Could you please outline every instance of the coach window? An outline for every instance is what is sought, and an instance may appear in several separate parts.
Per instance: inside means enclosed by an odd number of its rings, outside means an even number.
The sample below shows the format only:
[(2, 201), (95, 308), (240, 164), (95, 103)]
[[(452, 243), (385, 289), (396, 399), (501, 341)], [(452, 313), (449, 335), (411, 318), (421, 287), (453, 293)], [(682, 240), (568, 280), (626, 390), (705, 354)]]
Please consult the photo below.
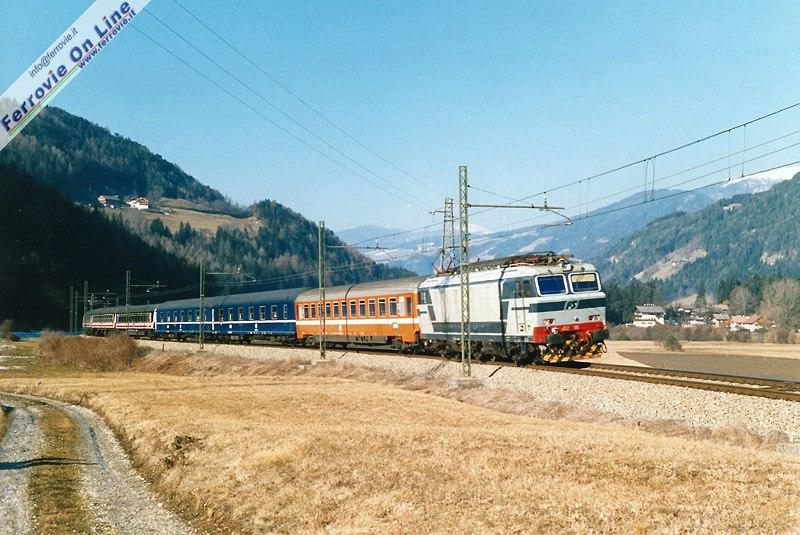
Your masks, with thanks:
[(397, 302), (397, 298), (390, 298), (389, 301), (389, 312), (390, 316), (397, 316), (398, 314)]
[(289, 309), (288, 304), (284, 304), (283, 307), (283, 319), (288, 319), (289, 317)]
[(333, 316), (334, 318), (338, 318), (339, 316), (339, 302), (334, 302), (333, 305)]
[(546, 295), (563, 294), (567, 292), (566, 287), (565, 278), (561, 275), (552, 275), (548, 276), (540, 276), (536, 278), (537, 286), (538, 290), (541, 295)]
[(406, 314), (410, 316), (414, 316), (413, 303), (413, 299), (410, 297), (406, 297), (405, 301), (406, 303)]
[(386, 298), (382, 298), (378, 300), (378, 308), (379, 316), (381, 317), (385, 317), (386, 315)]
[(330, 318), (331, 316), (331, 304), (330, 302), (326, 302), (325, 305), (325, 316), (326, 318)]
[(317, 317), (317, 304), (313, 304), (310, 306), (311, 318), (313, 319)]
[(368, 299), (369, 311), (369, 317), (375, 317), (376, 315), (376, 303), (375, 299), (370, 299), (369, 301)]
[(278, 318), (278, 306), (276, 305), (272, 305), (270, 310), (271, 314), (271, 319), (273, 320), (277, 320)]
[(184, 323), (186, 320), (186, 312), (185, 310), (181, 310), (181, 323)]
[(359, 303), (359, 316), (362, 317), (366, 317), (366, 301), (364, 300), (360, 300)]
[(203, 321), (208, 321), (208, 311), (207, 309), (203, 309), (202, 313)]
[(235, 318), (234, 313), (234, 309), (232, 308), (228, 308), (227, 317), (227, 321), (234, 321)]
[(342, 319), (347, 317), (347, 302), (343, 300), (340, 304), (341, 315)]
[(357, 302), (355, 301), (350, 301), (350, 314), (349, 314), (351, 318), (357, 316)]
[(262, 321), (266, 320), (266, 307), (264, 306), (259, 306), (259, 320)]
[(250, 306), (249, 308), (248, 306), (248, 320), (252, 321), (253, 320), (255, 319), (254, 311), (254, 307)]

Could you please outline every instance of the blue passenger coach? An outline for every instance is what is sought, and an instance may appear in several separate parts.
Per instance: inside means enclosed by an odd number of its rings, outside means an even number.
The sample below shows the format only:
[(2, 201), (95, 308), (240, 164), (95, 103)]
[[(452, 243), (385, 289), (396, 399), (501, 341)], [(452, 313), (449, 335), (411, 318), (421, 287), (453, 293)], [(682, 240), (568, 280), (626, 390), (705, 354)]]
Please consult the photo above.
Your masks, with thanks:
[[(203, 332), (209, 339), (223, 339), (227, 338), (247, 340), (254, 339), (279, 339), (295, 337), (295, 299), (304, 289), (281, 290), (232, 295), (206, 298), (202, 312)], [(155, 331), (158, 335), (180, 339), (197, 337), (201, 321), (200, 298), (165, 302), (156, 308)]]

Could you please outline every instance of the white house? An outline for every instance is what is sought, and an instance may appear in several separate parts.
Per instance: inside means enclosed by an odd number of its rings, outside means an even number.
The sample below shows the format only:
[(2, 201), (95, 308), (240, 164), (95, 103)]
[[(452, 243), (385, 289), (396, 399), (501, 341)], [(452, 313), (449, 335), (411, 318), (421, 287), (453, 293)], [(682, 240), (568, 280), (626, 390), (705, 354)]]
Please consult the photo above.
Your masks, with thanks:
[(147, 198), (141, 197), (128, 200), (128, 204), (132, 207), (140, 211), (149, 210), (149, 202)]
[(637, 306), (633, 316), (633, 325), (636, 327), (640, 327), (644, 328), (659, 325), (663, 325), (665, 322), (665, 310), (663, 307), (650, 304)]
[(730, 318), (730, 332), (745, 331), (754, 332), (762, 328), (762, 318), (757, 315), (735, 315)]
[(105, 208), (116, 208), (121, 205), (121, 201), (118, 195), (100, 195), (98, 198), (98, 203)]

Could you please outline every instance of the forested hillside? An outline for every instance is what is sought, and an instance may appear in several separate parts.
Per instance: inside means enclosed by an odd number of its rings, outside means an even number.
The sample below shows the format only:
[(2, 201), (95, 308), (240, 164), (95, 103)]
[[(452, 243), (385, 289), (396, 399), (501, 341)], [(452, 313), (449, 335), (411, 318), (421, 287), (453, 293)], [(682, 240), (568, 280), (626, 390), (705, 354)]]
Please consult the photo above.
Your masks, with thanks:
[(95, 202), (100, 194), (114, 194), (126, 196), (145, 196), (156, 202), (162, 197), (187, 200), (203, 207), (227, 213), (240, 211), (219, 192), (205, 185), (142, 145), (75, 115), (53, 106), (43, 110), (0, 155), (0, 163), (12, 165), (61, 191), (71, 199), (81, 202)]
[(56, 190), (7, 165), (0, 165), (0, 214), (4, 215), (0, 228), (0, 319), (12, 318), (20, 328), (63, 327), (67, 321), (68, 288), (72, 285), (78, 287), (87, 279), (95, 290), (112, 289), (117, 292), (124, 283), (127, 268), (142, 280), (154, 280), (166, 277), (196, 277), (196, 268), (175, 255), (147, 244), (118, 223), (110, 221), (102, 215), (76, 205)]
[(780, 183), (766, 192), (738, 196), (718, 202), (694, 213), (676, 213), (655, 221), (629, 238), (610, 249), (608, 259), (599, 264), (608, 279), (627, 280), (633, 277), (643, 280), (657, 279), (662, 280), (668, 295), (690, 294), (700, 287), (714, 288), (720, 280), (733, 278), (744, 279), (753, 275), (769, 275), (800, 276), (800, 175), (796, 175), (792, 180)]
[[(209, 272), (235, 273), (239, 276), (209, 276), (208, 294), (317, 285), (317, 225), (275, 201), (263, 201), (245, 209), (230, 204), (220, 193), (204, 185), (143, 146), (55, 107), (43, 111), (0, 155), (2, 178), (0, 185), (0, 213), (9, 215), (0, 228), (0, 319), (13, 318), (22, 325), (63, 327), (66, 318), (65, 305), (68, 287), (88, 279), (91, 288), (120, 290), (126, 269), (131, 269), (137, 279), (168, 283), (163, 294), (152, 293), (144, 297), (156, 301), (197, 294), (200, 262), (204, 262)], [(188, 221), (172, 232), (157, 218), (159, 214), (147, 213), (149, 219), (121, 218), (122, 210), (89, 209), (75, 205), (95, 201), (98, 193), (176, 197), (182, 206), (235, 215), (230, 221), (248, 221), (248, 225), (221, 225), (212, 229), (194, 229)], [(408, 275), (407, 271), (378, 264), (352, 249), (332, 248), (327, 251), (328, 284), (349, 283)], [(339, 246), (343, 244), (330, 230), (325, 237), (329, 245)], [(124, 209), (126, 214), (140, 214), (134, 209)], [(185, 210), (173, 210), (177, 213), (202, 214)]]

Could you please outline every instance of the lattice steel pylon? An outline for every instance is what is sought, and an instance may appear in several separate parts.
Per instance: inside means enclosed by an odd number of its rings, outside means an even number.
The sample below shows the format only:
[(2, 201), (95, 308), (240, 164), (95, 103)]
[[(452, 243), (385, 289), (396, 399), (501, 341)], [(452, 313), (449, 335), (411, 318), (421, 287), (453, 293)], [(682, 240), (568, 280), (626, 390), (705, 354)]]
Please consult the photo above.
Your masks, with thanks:
[(460, 236), (460, 256), (459, 263), (461, 307), (461, 349), (462, 373), (464, 377), (471, 377), (471, 356), (472, 352), (471, 341), (469, 274), (469, 250), (468, 193), (468, 174), (466, 166), (459, 166), (459, 214)]
[(455, 232), (454, 228), (455, 224), (454, 210), (453, 206), (454, 202), (452, 198), (445, 198), (443, 209), (434, 211), (434, 214), (439, 213), (443, 213), (443, 221), (441, 241), (441, 248), (439, 254), (439, 263), (438, 270), (440, 273), (449, 271), (453, 266), (455, 262)]

